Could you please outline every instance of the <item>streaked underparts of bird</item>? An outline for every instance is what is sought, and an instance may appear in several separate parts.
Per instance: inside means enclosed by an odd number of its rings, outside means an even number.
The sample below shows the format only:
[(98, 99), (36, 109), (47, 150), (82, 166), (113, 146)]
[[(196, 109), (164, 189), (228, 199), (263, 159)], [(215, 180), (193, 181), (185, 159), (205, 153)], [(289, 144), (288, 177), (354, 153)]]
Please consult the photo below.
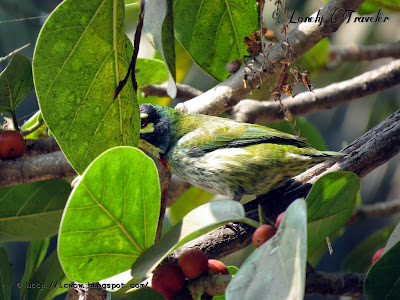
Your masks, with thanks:
[(341, 160), (345, 154), (328, 151), (319, 151), (311, 147), (300, 137), (281, 132), (264, 126), (238, 122), (223, 118), (197, 114), (186, 114), (165, 106), (152, 104), (141, 104), (140, 109), (141, 125), (139, 147), (159, 160), (169, 171), (196, 186), (212, 193), (226, 195), (235, 200), (239, 200), (245, 195), (263, 194), (282, 185), (305, 168), (315, 165), (326, 160)]

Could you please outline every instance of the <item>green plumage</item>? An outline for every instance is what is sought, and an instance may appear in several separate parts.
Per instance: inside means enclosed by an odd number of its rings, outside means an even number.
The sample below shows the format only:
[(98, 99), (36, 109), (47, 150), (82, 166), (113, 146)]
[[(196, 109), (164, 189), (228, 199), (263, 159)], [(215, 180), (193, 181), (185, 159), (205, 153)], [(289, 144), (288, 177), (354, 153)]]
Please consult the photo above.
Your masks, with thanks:
[(301, 138), (266, 127), (254, 124), (240, 123), (227, 119), (202, 115), (185, 114), (164, 106), (145, 104), (141, 106), (141, 117), (142, 123), (140, 147), (166, 163), (167, 168), (173, 173), (188, 181), (192, 184), (213, 193), (226, 195), (236, 200), (247, 194), (262, 194), (280, 186), (303, 169), (328, 159), (338, 160), (344, 156), (340, 153), (319, 151), (309, 147)]

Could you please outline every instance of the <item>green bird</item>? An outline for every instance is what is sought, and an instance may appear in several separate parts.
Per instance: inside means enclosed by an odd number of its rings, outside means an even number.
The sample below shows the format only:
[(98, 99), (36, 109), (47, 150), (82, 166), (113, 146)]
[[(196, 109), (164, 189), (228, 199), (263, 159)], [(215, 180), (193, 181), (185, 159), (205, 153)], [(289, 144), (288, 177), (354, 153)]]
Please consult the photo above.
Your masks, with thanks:
[(245, 195), (263, 194), (282, 185), (305, 168), (309, 167), (326, 160), (340, 160), (344, 155), (336, 152), (320, 151), (307, 146), (302, 138), (285, 133), (263, 126), (233, 121), (228, 119), (197, 114), (186, 114), (165, 106), (152, 104), (141, 104), (140, 109), (141, 125), (139, 147), (159, 160), (169, 171), (196, 186), (212, 193), (226, 195), (235, 200), (239, 200)]

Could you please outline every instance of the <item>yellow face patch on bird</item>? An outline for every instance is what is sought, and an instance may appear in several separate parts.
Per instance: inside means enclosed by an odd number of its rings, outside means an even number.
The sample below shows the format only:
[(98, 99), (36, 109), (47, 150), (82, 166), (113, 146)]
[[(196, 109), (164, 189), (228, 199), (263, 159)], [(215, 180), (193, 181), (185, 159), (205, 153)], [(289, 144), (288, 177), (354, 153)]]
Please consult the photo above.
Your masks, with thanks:
[(141, 121), (141, 125), (140, 134), (142, 134), (154, 132), (154, 123), (149, 123), (147, 117), (148, 119), (148, 114), (144, 113), (141, 113), (140, 115)]

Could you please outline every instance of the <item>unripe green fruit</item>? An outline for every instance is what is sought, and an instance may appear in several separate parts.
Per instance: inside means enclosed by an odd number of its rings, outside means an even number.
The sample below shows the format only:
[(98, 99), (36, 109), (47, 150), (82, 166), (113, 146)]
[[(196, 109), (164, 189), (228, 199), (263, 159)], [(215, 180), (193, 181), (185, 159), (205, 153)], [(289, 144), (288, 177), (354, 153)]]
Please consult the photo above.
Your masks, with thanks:
[(178, 264), (186, 278), (193, 279), (198, 277), (202, 274), (208, 270), (208, 258), (206, 254), (202, 251), (198, 249), (192, 249), (187, 251), (180, 256), (178, 260)]
[(278, 229), (283, 218), (285, 212), (281, 212), (283, 213), (279, 214), (276, 220), (275, 224)]
[(276, 232), (276, 230), (270, 225), (263, 224), (258, 228), (257, 228), (252, 237), (252, 241), (254, 245), (258, 248), (259, 247), (271, 238)]
[(153, 274), (152, 283), (152, 288), (164, 295), (168, 299), (172, 298), (183, 289), (185, 281), (184, 277), (178, 265), (174, 264), (165, 264), (156, 268)]
[(215, 275), (219, 274), (224, 275), (228, 275), (229, 273), (229, 272), (225, 264), (222, 262), (218, 260), (213, 259), (209, 259), (208, 262), (208, 271), (210, 275)]
[(384, 248), (380, 248), (382, 249), (377, 250), (374, 255), (372, 259), (372, 264), (374, 264), (382, 255), (384, 251)]
[(21, 134), (17, 131), (2, 131), (4, 132), (0, 132), (0, 159), (11, 159), (16, 158), (21, 156), (25, 153), (26, 147), (25, 142)]

